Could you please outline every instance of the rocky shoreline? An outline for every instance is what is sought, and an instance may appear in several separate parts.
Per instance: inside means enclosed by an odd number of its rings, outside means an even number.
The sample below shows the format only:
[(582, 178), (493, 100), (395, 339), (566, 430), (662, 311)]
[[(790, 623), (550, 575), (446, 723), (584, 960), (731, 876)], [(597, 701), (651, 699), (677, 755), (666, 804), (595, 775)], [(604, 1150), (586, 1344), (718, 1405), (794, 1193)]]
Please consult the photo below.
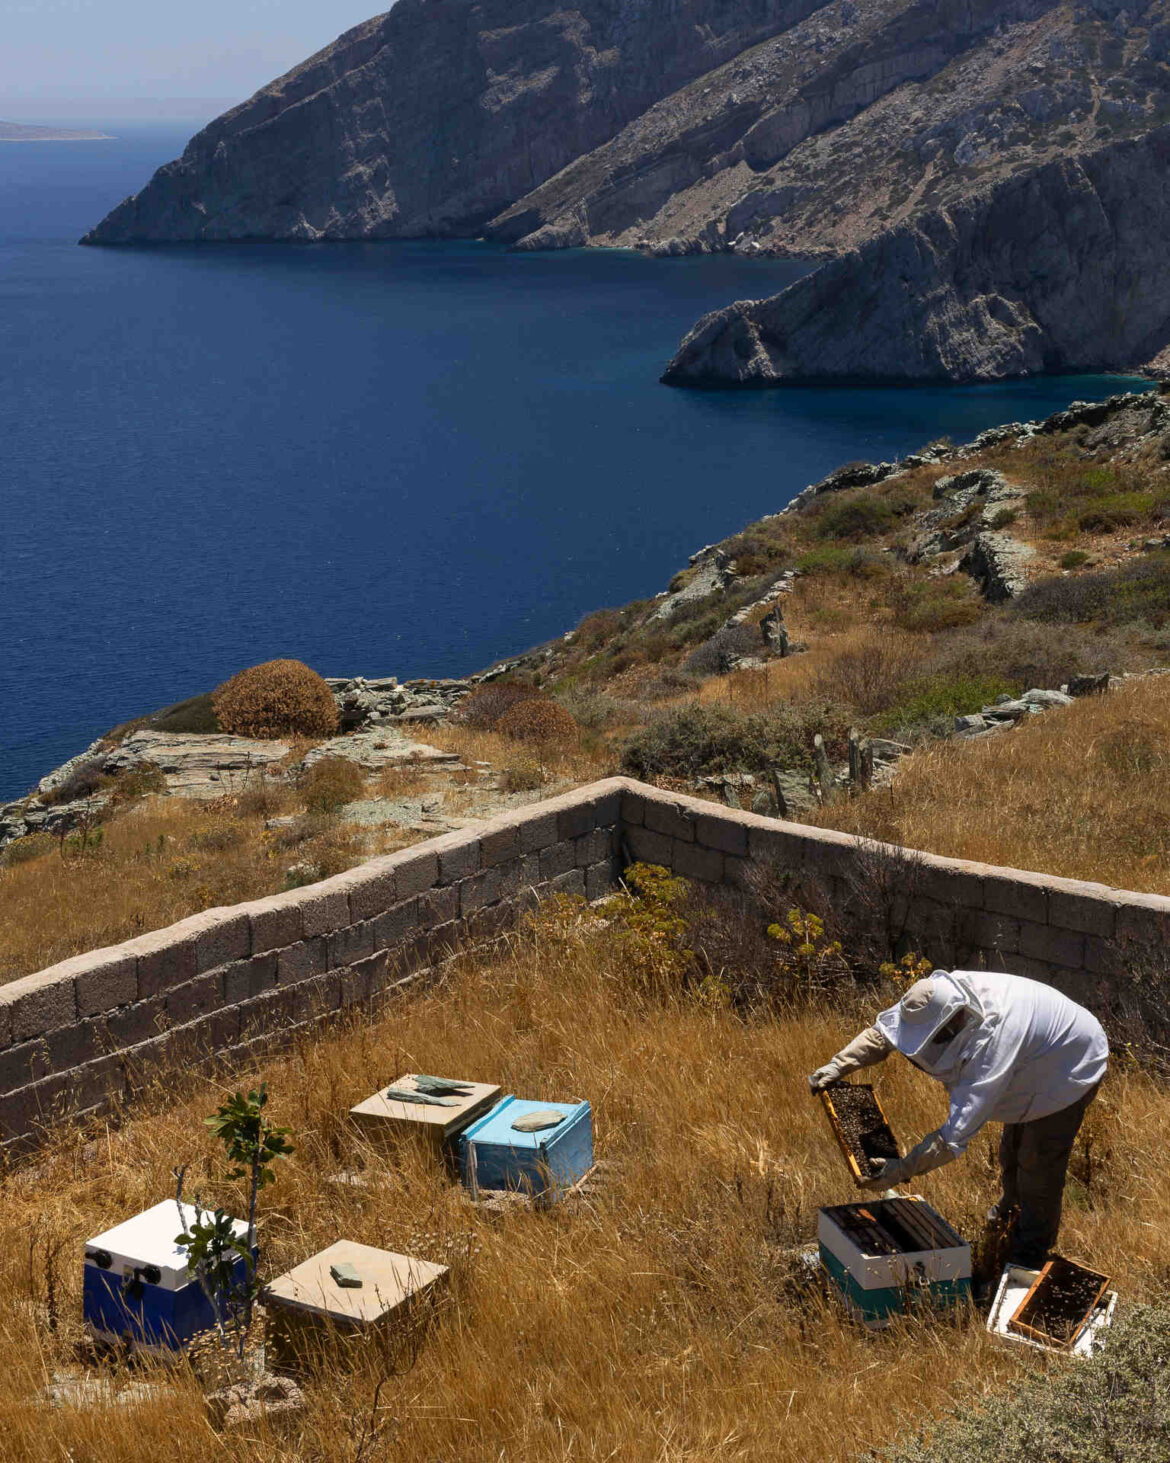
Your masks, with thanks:
[[(344, 757), (368, 772), (395, 766), (455, 770), (460, 759), (425, 742), (425, 727), (444, 723), (474, 689), (507, 675), (554, 677), (575, 632), (569, 633), (465, 678), (399, 680), (395, 677), (324, 677), (339, 709), (339, 733), (292, 763), (290, 742), (246, 739), (219, 733), (175, 733), (150, 726), (151, 717), (132, 724), (120, 738), (104, 737), (41, 779), (33, 793), (0, 807), (0, 847), (30, 833), (60, 833), (101, 815), (111, 798), (108, 791), (63, 798), (60, 791), (86, 769), (98, 779), (150, 772), (163, 778), (158, 790), (177, 796), (214, 799), (241, 790), (256, 776), (295, 777), (324, 757)], [(1121, 436), (1137, 448), (1170, 435), (1170, 386), (1119, 394), (1098, 402), (1077, 402), (1045, 419), (992, 426), (964, 445), (936, 444), (894, 462), (849, 464), (799, 492), (773, 519), (801, 513), (826, 495), (882, 484), (923, 467), (946, 469), (933, 484), (933, 505), (918, 517), (905, 552), (910, 563), (928, 565), (932, 574), (968, 574), (989, 602), (1009, 601), (1027, 587), (1031, 549), (999, 526), (1020, 504), (1019, 490), (1003, 472), (963, 464), (991, 447), (1024, 447), (1034, 440), (1074, 431)], [(723, 670), (752, 669), (808, 648), (789, 640), (782, 607), (801, 576), (799, 569), (783, 569), (725, 619), (722, 630), (748, 632), (748, 621), (765, 611), (748, 636), (755, 648), (729, 651)], [(679, 584), (657, 592), (648, 618), (666, 625), (676, 613), (734, 588), (740, 577), (729, 539), (697, 550)], [(953, 736), (990, 736), (1073, 696), (1104, 690), (1109, 677), (1101, 682), (1034, 688), (955, 721)], [(886, 740), (876, 750), (877, 777), (881, 781), (908, 747)], [(785, 780), (786, 801), (797, 809), (814, 801), (806, 775)], [(711, 783), (730, 798), (767, 792), (746, 776)], [(1170, 546), (1168, 535), (1143, 545), (1148, 549)], [(848, 780), (848, 767), (833, 769), (833, 779)]]

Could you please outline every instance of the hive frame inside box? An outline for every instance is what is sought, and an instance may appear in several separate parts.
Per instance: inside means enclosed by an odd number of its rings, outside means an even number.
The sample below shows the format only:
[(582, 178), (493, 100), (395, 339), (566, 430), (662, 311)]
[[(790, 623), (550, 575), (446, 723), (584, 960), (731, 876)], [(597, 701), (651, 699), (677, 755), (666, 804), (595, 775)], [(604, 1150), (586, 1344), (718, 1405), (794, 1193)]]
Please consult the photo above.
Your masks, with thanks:
[(1003, 1270), (987, 1322), (987, 1332), (1002, 1341), (1026, 1346), (1059, 1355), (1075, 1355), (1086, 1359), (1104, 1344), (1104, 1332), (1111, 1326), (1118, 1299), (1116, 1290), (1107, 1290), (1097, 1304), (1088, 1323), (1079, 1331), (1070, 1346), (1060, 1346), (1034, 1339), (1030, 1336), (1009, 1329), (1009, 1325), (1019, 1307), (1041, 1274), (1039, 1270), (1009, 1265)]
[[(211, 1304), (187, 1269), (186, 1253), (173, 1242), (181, 1227), (179, 1210), (174, 1200), (164, 1201), (93, 1238), (86, 1244), (83, 1277), (83, 1318), (94, 1339), (113, 1345), (130, 1344), (134, 1349), (155, 1354), (174, 1353), (200, 1333), (213, 1329), (217, 1321)], [(247, 1263), (241, 1255), (233, 1265), (233, 1285), (241, 1288), (247, 1279)], [(183, 1204), (183, 1228), (196, 1221), (195, 1205)], [(246, 1239), (247, 1223), (237, 1220), (232, 1223), (237, 1239)], [(109, 1257), (109, 1265), (99, 1265), (98, 1257)], [(125, 1294), (128, 1285), (134, 1288), (134, 1294)]]
[[(839, 1118), (834, 1106), (831, 1095), (833, 1087), (821, 1089), (819, 1095), (835, 1137), (856, 1185), (861, 1187), (870, 1176), (862, 1174), (858, 1163), (847, 1141)], [(841, 1082), (833, 1086), (868, 1087), (879, 1114), (894, 1141), (895, 1150), (900, 1154), (901, 1148), (881, 1104), (877, 1092), (869, 1084), (847, 1083)]]
[[(526, 1192), (538, 1203), (551, 1203), (577, 1185), (593, 1169), (592, 1110), (588, 1101), (576, 1103), (525, 1100), (509, 1095), (463, 1131), (458, 1142), (462, 1180), (474, 1198), (482, 1190)], [(532, 1133), (513, 1132), (509, 1125), (514, 1117), (550, 1108), (567, 1111), (564, 1121), (553, 1128)]]
[[(876, 1200), (870, 1205), (829, 1206), (820, 1210), (818, 1218), (818, 1250), (821, 1263), (849, 1311), (870, 1329), (882, 1328), (916, 1302), (938, 1307), (962, 1302), (971, 1294), (972, 1268), (970, 1245), (918, 1194), (891, 1200)], [(924, 1221), (940, 1240), (952, 1241), (930, 1249), (902, 1250), (892, 1254), (869, 1254), (842, 1228), (833, 1210), (877, 1209), (888, 1203), (922, 1205)]]

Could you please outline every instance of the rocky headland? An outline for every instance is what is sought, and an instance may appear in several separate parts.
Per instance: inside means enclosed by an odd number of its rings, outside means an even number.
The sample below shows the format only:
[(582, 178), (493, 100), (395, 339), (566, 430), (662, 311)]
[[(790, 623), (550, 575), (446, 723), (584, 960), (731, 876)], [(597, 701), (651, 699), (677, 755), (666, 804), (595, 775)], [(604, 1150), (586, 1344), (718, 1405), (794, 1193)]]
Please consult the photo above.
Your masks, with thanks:
[(1061, 158), (986, 187), (948, 208), (928, 212), (872, 239), (767, 300), (739, 302), (703, 318), (686, 338), (662, 378), (670, 384), (764, 386), (817, 382), (984, 381), (1042, 373), (1106, 372), (1131, 368), (1160, 369), (1170, 340), (1170, 268), (1163, 242), (1170, 230), (1170, 128), (1161, 127), (1141, 138), (1111, 144), (1081, 156)]
[(109, 134), (85, 129), (72, 129), (50, 126), (22, 124), (0, 121), (0, 142), (47, 142), (111, 140)]

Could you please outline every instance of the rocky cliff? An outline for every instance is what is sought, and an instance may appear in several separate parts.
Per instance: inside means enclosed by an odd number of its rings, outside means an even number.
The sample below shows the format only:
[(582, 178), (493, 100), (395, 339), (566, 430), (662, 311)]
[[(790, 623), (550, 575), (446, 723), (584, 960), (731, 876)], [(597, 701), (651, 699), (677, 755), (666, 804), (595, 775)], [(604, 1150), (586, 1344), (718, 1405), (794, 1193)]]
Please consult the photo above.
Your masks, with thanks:
[(577, 157), (597, 147), (657, 100), (768, 36), (787, 29), (815, 7), (816, 0), (749, 0), (731, 7), (718, 0), (587, 0), (570, 11), (546, 0), (398, 0), (391, 11), (360, 26), (207, 127), (191, 141), (181, 158), (160, 170), (141, 193), (127, 200), (85, 238), (92, 243), (268, 237), (298, 240), (471, 234)]
[(90, 243), (247, 238), (320, 239), (484, 234), (526, 248), (590, 244), (636, 245), (666, 254), (723, 249), (829, 257), (847, 251), (883, 230), (1055, 156), (1082, 152), (1170, 121), (1170, 0), (1062, 4), (1049, 0), (780, 0), (582, 0), (571, 10), (535, 0), (400, 0), (389, 13), (365, 23), (216, 122), (86, 237)]
[(1144, 136), (1038, 166), (887, 231), (767, 300), (739, 302), (702, 319), (686, 339), (662, 378), (671, 384), (773, 385), (804, 382), (937, 380), (978, 381), (1047, 372), (1110, 371), (1149, 362), (1170, 345), (1170, 259), (1163, 243), (1170, 234), (1170, 126)]

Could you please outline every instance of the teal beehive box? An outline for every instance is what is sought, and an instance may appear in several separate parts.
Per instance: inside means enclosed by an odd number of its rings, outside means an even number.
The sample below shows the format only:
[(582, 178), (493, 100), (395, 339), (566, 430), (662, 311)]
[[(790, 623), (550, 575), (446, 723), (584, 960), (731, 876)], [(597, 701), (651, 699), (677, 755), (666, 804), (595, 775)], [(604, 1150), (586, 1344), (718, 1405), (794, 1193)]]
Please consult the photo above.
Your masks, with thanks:
[(550, 1198), (558, 1191), (570, 1188), (593, 1167), (592, 1111), (588, 1101), (577, 1103), (531, 1101), (508, 1096), (464, 1130), (459, 1139), (462, 1180), (474, 1193), (479, 1189), (519, 1191)]
[(961, 1302), (971, 1294), (972, 1261), (970, 1245), (919, 1196), (905, 1196), (822, 1208), (819, 1212), (818, 1243), (821, 1264), (853, 1313), (868, 1326), (879, 1326), (916, 1306), (944, 1307)]

